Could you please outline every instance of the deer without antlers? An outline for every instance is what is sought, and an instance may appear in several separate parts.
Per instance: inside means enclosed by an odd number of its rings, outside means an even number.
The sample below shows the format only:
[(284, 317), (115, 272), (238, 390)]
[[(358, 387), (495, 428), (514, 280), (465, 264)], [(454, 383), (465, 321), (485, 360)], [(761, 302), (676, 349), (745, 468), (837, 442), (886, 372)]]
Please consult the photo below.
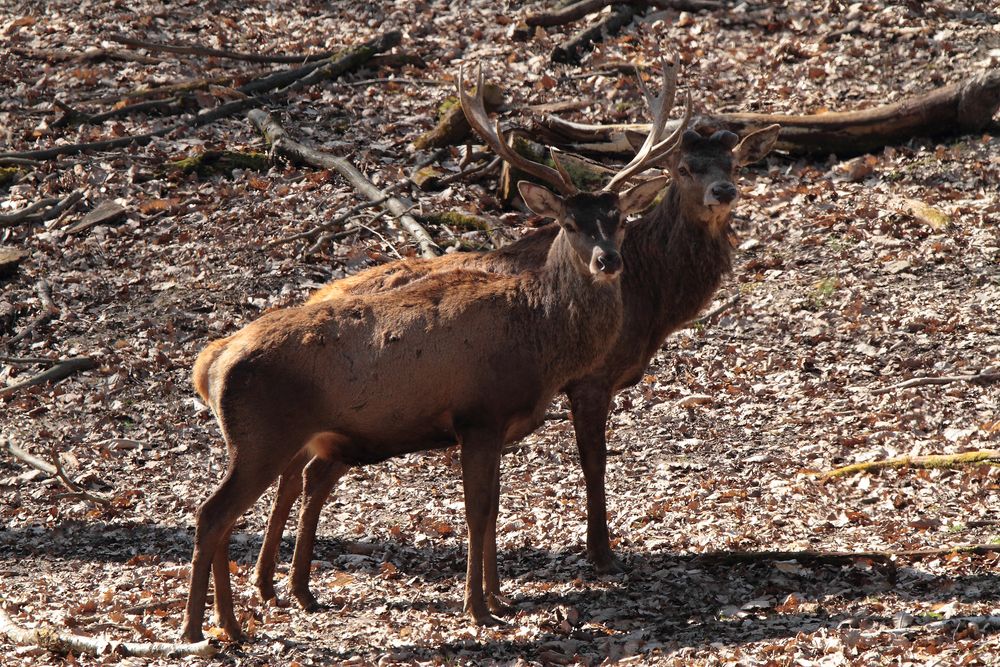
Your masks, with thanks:
[[(644, 183), (626, 191), (579, 192), (559, 171), (538, 172), (559, 194), (525, 181), (518, 185), (526, 204), (538, 215), (554, 219), (560, 228), (539, 268), (503, 276), (470, 269), (456, 269), (429, 275), (397, 290), (379, 294), (345, 295), (267, 314), (232, 336), (209, 344), (199, 356), (193, 371), (194, 386), (214, 412), (228, 447), (231, 462), (224, 480), (198, 511), (189, 595), (182, 634), (187, 641), (200, 641), (209, 574), (214, 577), (216, 621), (235, 639), (243, 635), (234, 613), (228, 567), (228, 541), (234, 522), (282, 472), (312, 458), (303, 475), (309, 499), (300, 517), (301, 534), (313, 536), (320, 508), (335, 481), (350, 468), (411, 452), (459, 444), (468, 524), (468, 556), (464, 608), (479, 625), (498, 622), (492, 614), (504, 612), (496, 563), (495, 529), (499, 498), (499, 459), (503, 443), (526, 434), (541, 422), (549, 401), (560, 388), (601, 361), (622, 321), (620, 292), (622, 217), (649, 204), (664, 182)], [(507, 143), (500, 133), (474, 123), (476, 129), (499, 153)], [(301, 539), (294, 557), (307, 568), (313, 544)], [(483, 103), (467, 94), (459, 79), (463, 108)]]
[[(662, 137), (677, 84), (673, 61), (663, 65), (661, 89), (657, 97), (643, 90), (653, 117), (652, 129), (633, 161), (615, 178), (616, 187), (627, 168), (632, 176), (654, 164), (662, 164), (671, 172), (672, 181), (659, 206), (628, 226), (622, 249), (624, 264), (622, 287), (624, 311), (623, 326), (608, 356), (586, 376), (569, 381), (563, 388), (571, 402), (579, 452), (586, 482), (588, 515), (587, 554), (599, 572), (619, 571), (624, 567), (610, 547), (604, 486), (606, 462), (606, 424), (615, 392), (638, 382), (649, 362), (667, 336), (692, 318), (708, 303), (730, 266), (732, 249), (727, 234), (738, 192), (734, 180), (739, 167), (761, 160), (777, 140), (778, 125), (751, 132), (741, 141), (732, 133), (719, 132), (706, 136), (685, 128), (690, 114), (690, 96), (679, 133)], [(542, 265), (560, 227), (550, 224), (505, 247), (489, 253), (460, 253), (429, 260), (410, 260), (376, 267), (320, 288), (309, 300), (311, 304), (345, 295), (387, 292), (436, 272), (464, 266), (501, 274), (519, 272)], [(282, 475), (254, 575), (262, 600), (274, 599), (273, 573), (282, 531), (295, 498), (302, 491), (301, 459)], [(290, 579), (292, 595), (305, 607), (315, 602), (307, 588), (313, 534), (306, 534), (300, 524)], [(519, 168), (534, 175), (549, 174), (548, 168), (508, 154)], [(469, 118), (480, 134), (490, 127), (485, 112), (477, 113), (478, 103)], [(307, 489), (307, 504), (316, 505)], [(509, 153), (505, 143), (499, 149)]]

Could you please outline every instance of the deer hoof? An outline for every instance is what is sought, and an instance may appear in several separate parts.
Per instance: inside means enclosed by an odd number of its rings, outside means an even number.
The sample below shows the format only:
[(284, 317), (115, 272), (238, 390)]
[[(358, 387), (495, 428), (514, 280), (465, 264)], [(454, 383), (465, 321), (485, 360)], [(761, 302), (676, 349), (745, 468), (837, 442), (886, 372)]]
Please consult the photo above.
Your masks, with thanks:
[(602, 575), (615, 574), (620, 574), (626, 572), (626, 568), (623, 561), (613, 554), (608, 554), (607, 556), (601, 557), (592, 557), (592, 562), (597, 573)]
[(299, 605), (304, 611), (312, 613), (322, 611), (328, 608), (326, 605), (319, 603), (315, 597), (308, 591), (304, 593), (297, 593), (294, 595)]
[(488, 596), (488, 606), (491, 612), (503, 616), (512, 615), (517, 612), (511, 601), (503, 596), (498, 594), (492, 594)]

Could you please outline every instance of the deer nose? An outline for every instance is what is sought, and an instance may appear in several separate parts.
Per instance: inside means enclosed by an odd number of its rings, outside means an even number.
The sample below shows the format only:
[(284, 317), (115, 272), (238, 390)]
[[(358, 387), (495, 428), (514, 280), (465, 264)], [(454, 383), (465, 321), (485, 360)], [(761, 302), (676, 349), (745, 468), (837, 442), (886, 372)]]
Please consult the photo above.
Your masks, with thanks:
[(617, 275), (623, 269), (623, 262), (620, 254), (616, 252), (605, 252), (596, 258), (597, 267), (601, 273), (611, 276)]
[(709, 205), (714, 204), (728, 204), (733, 202), (738, 196), (738, 191), (736, 187), (733, 183), (726, 181), (720, 181), (713, 183), (706, 194), (705, 203)]

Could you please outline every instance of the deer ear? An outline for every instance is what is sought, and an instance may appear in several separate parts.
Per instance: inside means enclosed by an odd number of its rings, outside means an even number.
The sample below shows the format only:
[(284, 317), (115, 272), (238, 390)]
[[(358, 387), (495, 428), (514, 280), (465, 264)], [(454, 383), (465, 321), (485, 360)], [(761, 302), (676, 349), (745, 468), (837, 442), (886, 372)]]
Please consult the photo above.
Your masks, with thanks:
[(619, 195), (619, 206), (623, 215), (641, 212), (650, 206), (657, 196), (667, 185), (669, 181), (668, 177), (662, 176), (642, 182)]
[(520, 194), (529, 210), (537, 215), (558, 220), (564, 216), (565, 206), (562, 198), (548, 189), (540, 185), (526, 181), (520, 181), (517, 186)]
[(733, 151), (738, 165), (742, 166), (756, 162), (764, 158), (773, 148), (777, 140), (780, 129), (780, 125), (774, 124), (753, 132), (747, 135)]

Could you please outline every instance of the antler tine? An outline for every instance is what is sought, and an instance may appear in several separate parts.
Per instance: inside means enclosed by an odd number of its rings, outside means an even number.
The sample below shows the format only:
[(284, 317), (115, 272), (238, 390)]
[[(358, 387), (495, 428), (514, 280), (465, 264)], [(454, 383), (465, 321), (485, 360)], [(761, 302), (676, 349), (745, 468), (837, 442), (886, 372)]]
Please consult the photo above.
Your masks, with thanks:
[(654, 97), (640, 76), (639, 80), (640, 86), (652, 116), (652, 121), (650, 131), (641, 147), (631, 161), (620, 170), (605, 187), (605, 190), (612, 191), (618, 188), (629, 178), (644, 170), (649, 163), (650, 152), (661, 143), (662, 134), (666, 125), (668, 114), (674, 103), (677, 83), (677, 67), (676, 54), (668, 62), (661, 58), (661, 85), (660, 94)]
[(678, 126), (668, 137), (664, 139), (651, 149), (647, 164), (654, 165), (679, 147), (681, 142), (680, 139), (684, 132), (688, 127), (692, 115), (691, 98), (690, 91), (686, 91), (686, 96), (684, 113)]
[(570, 195), (577, 193), (578, 189), (561, 171), (530, 160), (520, 154), (509, 145), (500, 128), (499, 120), (491, 123), (483, 100), (484, 79), (481, 63), (478, 69), (478, 81), (475, 96), (470, 95), (465, 89), (464, 74), (464, 65), (460, 70), (458, 80), (458, 89), (461, 107), (472, 128), (498, 156), (512, 166), (549, 184), (561, 194)]

